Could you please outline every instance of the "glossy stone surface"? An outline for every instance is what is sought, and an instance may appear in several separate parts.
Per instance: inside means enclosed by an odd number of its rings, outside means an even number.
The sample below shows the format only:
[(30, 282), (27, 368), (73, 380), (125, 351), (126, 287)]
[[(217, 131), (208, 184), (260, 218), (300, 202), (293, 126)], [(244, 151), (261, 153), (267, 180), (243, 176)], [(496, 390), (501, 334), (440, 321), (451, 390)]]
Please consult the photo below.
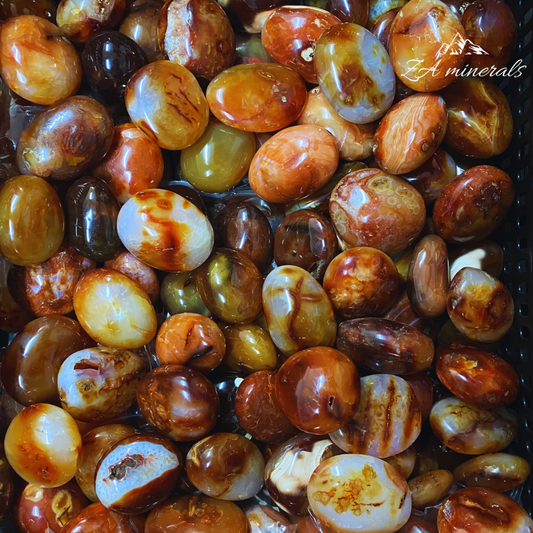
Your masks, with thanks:
[(512, 140), (513, 132), (513, 120), (508, 101), (502, 91), (488, 79), (478, 78), (460, 78), (442, 93), (448, 109), (448, 127), (445, 138), (446, 144), (458, 152), (469, 157), (482, 158), (488, 158), (502, 153), (508, 148)]
[(533, 521), (521, 506), (507, 496), (488, 489), (478, 488), (466, 488), (456, 492), (447, 498), (439, 510), (437, 526), (440, 533), (453, 533), (457, 531), (463, 531), (467, 533), (516, 533), (529, 531), (533, 530)]
[(290, 530), (291, 524), (287, 518), (273, 508), (262, 505), (254, 505), (244, 510), (250, 527), (250, 533), (285, 533)]
[(488, 54), (474, 55), (469, 58), (469, 66), (477, 69), (481, 72), (485, 69), (490, 69), (484, 72), (494, 72), (499, 68), (504, 67), (509, 61), (516, 43), (516, 22), (510, 7), (500, 0), (478, 0), (468, 5), (464, 11), (461, 19), (467, 38), (484, 50)]
[(95, 345), (76, 321), (66, 317), (55, 315), (35, 319), (25, 326), (22, 330), (11, 342), (4, 355), (1, 370), (2, 383), (5, 389), (12, 398), (19, 403), (26, 406), (36, 403), (46, 403), (59, 404), (59, 398), (57, 390), (57, 376), (61, 365), (68, 356), (78, 351)]
[(345, 160), (352, 161), (365, 159), (370, 156), (372, 152), (374, 132), (375, 127), (374, 124), (355, 124), (346, 120), (339, 115), (329, 103), (319, 87), (314, 87), (308, 94), (307, 102), (298, 120), (298, 124), (303, 125), (315, 125), (324, 128), (334, 136), (339, 153), (340, 158)]
[(301, 433), (276, 449), (267, 464), (265, 470), (265, 484), (271, 497), (280, 508), (292, 516), (304, 516), (308, 514), (309, 503), (307, 489), (312, 472), (325, 460), (342, 452), (325, 436), (317, 436)]
[(351, 23), (343, 23), (326, 30), (317, 42), (314, 62), (320, 88), (326, 98), (333, 108), (342, 118), (357, 124), (366, 124), (381, 118), (393, 103), (396, 83), (393, 69), (385, 49), (375, 36), (361, 26)]
[(139, 260), (125, 249), (116, 256), (104, 264), (105, 268), (116, 270), (127, 276), (140, 285), (143, 290), (147, 293), (153, 304), (159, 299), (160, 287), (157, 275), (154, 269)]
[(525, 482), (530, 472), (530, 466), (528, 462), (521, 457), (505, 453), (494, 453), (492, 454), (486, 454), (473, 458), (457, 467), (453, 472), (456, 482), (467, 487), (480, 487), (500, 492), (506, 491), (516, 487)]
[(53, 533), (60, 533), (61, 529), (89, 503), (79, 488), (73, 481), (60, 487), (54, 488), (40, 488), (31, 484), (26, 485), (17, 502), (14, 512), (15, 521), (19, 530), (29, 533), (40, 533), (44, 531), (49, 531)]
[(346, 533), (354, 533), (359, 530), (369, 533), (391, 533), (396, 531), (407, 522), (411, 512), (411, 497), (407, 484), (394, 468), (382, 460), (362, 455), (340, 455), (326, 460), (319, 465), (311, 477), (308, 488), (310, 509), (319, 522), (335, 531)]
[(7, 181), (0, 191), (0, 253), (13, 264), (22, 266), (39, 264), (51, 258), (58, 250), (63, 240), (64, 232), (64, 214), (58, 195), (50, 185), (42, 179), (34, 176), (17, 176)]
[(91, 98), (83, 96), (72, 96), (48, 108), (29, 124), (22, 133), (17, 148), (17, 163), (22, 172), (37, 175), (47, 179), (66, 180), (81, 176), (86, 171), (100, 161), (110, 148), (113, 137), (113, 122), (109, 113), (102, 104)]
[(332, 220), (340, 237), (350, 246), (368, 246), (376, 248), (388, 254), (394, 254), (406, 248), (421, 232), (425, 222), (426, 211), (423, 199), (419, 192), (404, 180), (377, 169), (366, 169), (351, 173), (342, 179), (332, 192), (329, 207)]
[(90, 86), (107, 101), (111, 102), (122, 99), (129, 79), (133, 74), (148, 62), (146, 55), (137, 43), (122, 33), (115, 31), (104, 31), (91, 38), (85, 45), (81, 57), (84, 74)]
[(261, 370), (247, 376), (239, 386), (235, 400), (235, 410), (241, 426), (254, 438), (262, 442), (279, 445), (285, 442), (296, 434), (297, 430), (284, 413), (278, 400), (275, 389), (276, 373), (269, 371)]
[(112, 29), (117, 26), (123, 16), (126, 6), (126, 0), (61, 0), (58, 6), (56, 15), (57, 23), (63, 35), (74, 42), (81, 43), (86, 43), (91, 37), (104, 30)]
[(289, 214), (295, 211), (303, 209), (312, 209), (322, 214), (328, 215), (329, 211), (329, 202), (331, 194), (336, 185), (347, 175), (355, 171), (367, 168), (367, 165), (361, 162), (340, 162), (336, 172), (328, 182), (316, 192), (303, 199), (288, 203), (285, 207), (285, 213)]
[(318, 83), (313, 61), (316, 43), (324, 31), (332, 26), (341, 22), (334, 14), (321, 9), (305, 6), (283, 6), (273, 11), (264, 24), (261, 34), (262, 43), (266, 51), (276, 62), (291, 68), (299, 74), (309, 83)]
[(194, 278), (194, 273), (190, 272), (175, 274), (168, 274), (163, 280), (161, 284), (161, 299), (165, 307), (170, 314), (174, 314), (186, 312), (202, 314), (209, 317), (212, 313), (206, 308), (198, 292)]
[(374, 24), (371, 28), (371, 31), (378, 39), (383, 45), (388, 52), (389, 48), (389, 43), (391, 31), (392, 24), (400, 8), (394, 8), (385, 12), (380, 16), (376, 20)]
[(3, 23), (0, 38), (0, 71), (2, 78), (12, 91), (29, 101), (37, 104), (50, 105), (77, 92), (82, 78), (81, 62), (75, 49), (70, 42), (63, 38), (59, 28), (44, 18), (28, 14), (22, 14), (19, 16), (10, 18)]
[(210, 111), (223, 123), (241, 130), (255, 132), (267, 132), (276, 131), (288, 126), (296, 120), (300, 114), (306, 101), (307, 93), (303, 79), (296, 73), (285, 66), (274, 64), (254, 64), (237, 65), (226, 70), (213, 79), (207, 89), (206, 95)]
[(162, 148), (169, 150), (181, 150), (194, 144), (202, 135), (208, 123), (209, 111), (204, 95), (198, 83), (190, 71), (178, 64), (170, 61), (156, 61), (138, 70), (130, 79), (126, 88), (125, 101), (128, 113), (132, 121)]
[(430, 205), (438, 198), (444, 187), (457, 177), (457, 166), (453, 158), (441, 148), (437, 148), (434, 154), (421, 166), (405, 175), (401, 176), (405, 179), (418, 190), (423, 197), (426, 205)]
[(138, 523), (138, 519), (116, 513), (106, 508), (100, 503), (94, 503), (84, 509), (67, 524), (63, 529), (63, 533), (101, 533), (104, 531), (109, 531), (113, 533), (141, 533), (142, 531)]
[(457, 452), (469, 455), (477, 455), (501, 451), (510, 444), (516, 435), (518, 426), (514, 415), (504, 407), (497, 410), (489, 410), (481, 409), (469, 404), (458, 398), (452, 396), (441, 400), (434, 404), (429, 419), (433, 432), (443, 444)]
[(385, 458), (398, 454), (411, 446), (420, 434), (422, 421), (418, 402), (413, 390), (406, 381), (399, 377), (386, 374), (379, 374), (361, 378), (361, 397), (357, 411), (347, 425), (329, 436), (333, 442), (347, 453), (364, 454), (381, 458)]
[(227, 324), (222, 327), (222, 331), (226, 340), (226, 354), (222, 363), (222, 367), (229, 370), (246, 374), (251, 374), (261, 370), (275, 370), (278, 365), (278, 357), (276, 349), (267, 331), (263, 330), (258, 324)]
[(149, 62), (165, 59), (159, 49), (157, 31), (158, 19), (161, 9), (164, 4), (163, 0), (135, 0), (129, 7), (128, 13), (120, 25), (119, 31), (134, 40), (142, 49), (145, 53)]
[(100, 262), (111, 260), (119, 251), (122, 247), (117, 230), (117, 220), (120, 206), (108, 185), (104, 182), (92, 177), (85, 177), (74, 182), (68, 190), (65, 201), (69, 219), (68, 233), (71, 246), (85, 257), (93, 261)]
[(83, 274), (95, 268), (95, 263), (76, 252), (67, 242), (63, 242), (55, 254), (46, 261), (38, 265), (28, 266), (12, 266), (7, 277), (9, 290), (15, 301), (24, 309), (37, 317), (55, 314), (65, 315), (73, 311), (73, 295), (75, 286)]
[(239, 200), (232, 202), (230, 201), (217, 217), (214, 223), (215, 228), (223, 246), (243, 253), (261, 270), (265, 267), (272, 257), (273, 238), (272, 231), (268, 218), (260, 209), (251, 203)]
[(441, 315), (446, 309), (446, 299), (449, 283), (449, 272), (448, 251), (445, 243), (438, 235), (427, 235), (418, 242), (414, 250), (410, 264), (407, 279), (407, 291), (410, 302), (414, 309), (420, 316), (428, 318), (435, 318)]
[(182, 441), (195, 441), (208, 435), (213, 428), (217, 420), (219, 408), (219, 401), (215, 387), (204, 375), (197, 371), (180, 365), (166, 365), (152, 370), (144, 377), (137, 389), (137, 400), (143, 415), (150, 424), (173, 440)]
[(437, 352), (436, 365), (437, 375), (443, 384), (456, 396), (482, 409), (496, 409), (510, 404), (516, 399), (519, 389), (519, 380), (516, 372), (511, 365), (498, 356), (487, 351), (479, 350), (469, 346), (454, 343), (448, 346), (440, 346)]
[(100, 461), (96, 471), (95, 482), (96, 495), (104, 506), (111, 510), (126, 514), (137, 514), (148, 511), (166, 499), (171, 493), (183, 468), (183, 460), (181, 454), (175, 445), (168, 440), (162, 437), (147, 433), (129, 436), (115, 444), (107, 451)]
[(438, 533), (436, 526), (420, 518), (419, 519), (416, 515), (412, 515), (407, 522), (397, 533)]
[(101, 423), (109, 421), (124, 413), (136, 400), (136, 388), (146, 370), (143, 360), (133, 352), (102, 347), (84, 349), (70, 355), (62, 364), (58, 374), (57, 383), (61, 406), (77, 420), (88, 422)]
[(445, 187), (435, 203), (433, 214), (433, 219), (436, 231), (444, 240), (456, 243), (467, 243), (485, 238), (497, 228), (503, 221), (513, 201), (515, 194), (512, 181), (506, 173), (495, 167), (487, 165), (481, 165), (467, 170)]
[(393, 108), (388, 111), (375, 132), (373, 150), (374, 156), (380, 168), (389, 173), (395, 175), (407, 173), (416, 169), (426, 162), (434, 153), (444, 138), (448, 121), (445, 102), (441, 96), (434, 94), (416, 94), (398, 102)]
[(260, 297), (263, 278), (254, 263), (243, 254), (234, 250), (222, 248), (216, 250), (209, 260), (195, 271), (195, 281), (200, 295), (204, 303), (212, 313), (222, 320), (232, 323), (243, 323), (253, 321), (261, 312), (262, 306)]
[(158, 34), (159, 48), (168, 59), (189, 69), (195, 76), (209, 80), (233, 65), (235, 57), (235, 36), (227, 16), (221, 6), (213, 0), (172, 0), (165, 3), (158, 20)]
[(503, 250), (500, 245), (491, 241), (482, 240), (462, 245), (451, 252), (449, 257), (450, 265), (450, 279), (452, 279), (458, 271), (465, 267), (477, 268), (485, 271), (495, 277), (499, 277), (502, 271), (504, 259)]
[(222, 123), (215, 119), (211, 119), (202, 136), (191, 146), (182, 150), (180, 162), (182, 174), (188, 182), (200, 191), (211, 193), (221, 193), (237, 185), (246, 174), (256, 150), (256, 141), (254, 136), (251, 132), (243, 131)]
[(194, 270), (208, 258), (212, 250), (214, 238), (213, 230), (207, 218), (196, 206), (176, 193), (159, 189), (150, 189), (135, 194), (121, 209), (117, 221), (118, 234), (125, 247), (140, 260), (152, 267), (168, 272), (178, 272)]
[(286, 355), (291, 355), (302, 349), (314, 346), (332, 346), (335, 340), (337, 326), (331, 304), (325, 292), (318, 282), (307, 272), (299, 267), (291, 266), (283, 266), (275, 269), (267, 277), (263, 286), (263, 308), (271, 337), (275, 345)]
[(402, 452), (393, 456), (384, 459), (387, 463), (394, 467), (400, 474), (403, 478), (407, 480), (411, 475), (414, 469), (416, 461), (417, 455), (416, 450), (414, 445), (408, 448)]
[(51, 0), (11, 0), (8, 2), (4, 2), (0, 8), (0, 19), (5, 20), (9, 18), (21, 15), (35, 15), (52, 22), (55, 20), (56, 10), (56, 4)]
[(89, 272), (83, 276), (76, 287), (74, 295), (74, 307), (78, 320), (87, 333), (96, 341), (105, 346), (116, 348), (129, 349), (140, 348), (146, 344), (156, 335), (157, 323), (155, 311), (147, 294), (138, 284), (125, 275), (115, 270), (102, 268)]
[(411, 493), (412, 503), (413, 508), (422, 510), (439, 502), (447, 495), (454, 483), (454, 478), (452, 473), (446, 470), (434, 470), (411, 479), (408, 483), (409, 489)]
[(63, 410), (53, 405), (38, 403), (25, 408), (11, 422), (6, 434), (4, 443), (6, 456), (10, 464), (20, 477), (38, 487), (58, 487), (65, 484), (75, 475), (81, 450), (81, 437), (77, 426), (73, 418)]
[(336, 431), (347, 423), (353, 416), (358, 406), (360, 393), (358, 370), (349, 358), (335, 349), (323, 347), (315, 347), (298, 352), (290, 357), (281, 367), (276, 376), (276, 396), (283, 410), (291, 422), (299, 429), (308, 433), (322, 435)]
[(237, 501), (243, 500), (253, 497), (261, 488), (263, 484), (264, 459), (256, 445), (243, 436), (226, 433), (218, 433), (208, 437), (193, 445), (187, 456), (186, 462), (187, 474), (191, 482), (202, 492), (208, 496), (224, 500)]
[(413, 390), (418, 401), (422, 417), (423, 422), (428, 419), (433, 403), (434, 397), (434, 393), (432, 380), (427, 373), (417, 373), (403, 376), (403, 379), (409, 383)]
[(242, 510), (232, 502), (211, 498), (202, 494), (195, 494), (169, 499), (151, 512), (146, 522), (144, 533), (161, 533), (174, 531), (189, 531), (197, 533), (214, 533), (224, 531), (228, 533), (248, 533), (248, 522)]
[(433, 322), (430, 320), (419, 317), (414, 310), (405, 291), (399, 293), (398, 297), (387, 312), (382, 315), (382, 318), (395, 321), (415, 327), (425, 332), (430, 333), (432, 330), (431, 326)]
[(34, 318), (31, 314), (20, 307), (15, 301), (11, 295), (9, 289), (11, 284), (7, 281), (9, 272), (13, 266), (10, 262), (0, 256), (0, 330), (6, 332), (15, 333), (21, 330), (24, 326)]
[(298, 266), (311, 273), (315, 279), (321, 280), (328, 266), (337, 254), (337, 237), (329, 219), (315, 211), (310, 209), (302, 209), (289, 214), (283, 220), (276, 231), (274, 242), (274, 259), (277, 266), (290, 265)]
[(115, 128), (112, 144), (107, 154), (93, 170), (92, 173), (95, 177), (104, 181), (108, 184), (111, 190), (120, 203), (124, 203), (136, 193), (158, 186), (163, 175), (164, 165), (161, 151), (157, 144), (132, 123), (125, 123)]
[(163, 323), (157, 335), (156, 342), (156, 351), (159, 362), (163, 365), (185, 365), (204, 373), (208, 373), (220, 364), (226, 352), (226, 341), (222, 332), (215, 322), (205, 316), (194, 313), (180, 313), (169, 318)]
[(460, 42), (465, 40), (465, 32), (459, 19), (448, 5), (440, 0), (416, 0), (407, 3), (400, 11), (392, 24), (389, 46), (390, 58), (396, 74), (407, 87), (420, 92), (431, 92), (440, 90), (452, 83), (456, 78), (453, 68), (460, 72), (465, 59), (465, 51)]
[(328, 182), (333, 175), (338, 165), (339, 158), (338, 151), (334, 137), (326, 129), (313, 125), (301, 125), (287, 128), (273, 136), (262, 145), (255, 155), (251, 163), (248, 177), (251, 188), (259, 197), (269, 202), (285, 203), (294, 200), (303, 198), (315, 192)]
[(430, 367), (434, 357), (434, 348), (432, 339), (416, 328), (405, 324), (381, 318), (361, 318), (344, 322), (339, 326), (336, 347), (347, 355), (358, 365), (375, 372), (400, 375), (420, 372)]
[(223, 372), (213, 377), (212, 382), (214, 385), (219, 399), (220, 407), (220, 413), (213, 432), (236, 433), (234, 434), (246, 435), (246, 431), (241, 427), (235, 411), (235, 400), (238, 389), (240, 385), (244, 380), (245, 376), (236, 372)]
[(323, 287), (335, 310), (346, 318), (356, 318), (382, 315), (392, 304), (398, 293), (399, 282), (397, 270), (391, 259), (385, 254), (377, 249), (365, 247), (355, 247), (347, 250), (336, 256), (327, 268), (324, 278)]
[(100, 460), (111, 446), (123, 439), (137, 433), (133, 427), (123, 424), (109, 424), (93, 429), (84, 435), (82, 441), (82, 451), (78, 468), (76, 475), (76, 481), (83, 492), (93, 503), (98, 501), (95, 490), (95, 477), (98, 464)]
[(456, 274), (452, 281), (447, 298), (447, 308), (450, 318), (459, 331), (469, 339), (485, 343), (498, 341), (506, 334), (512, 325), (514, 314), (514, 305), (512, 297), (507, 289), (500, 281), (481, 270), (468, 267), (465, 267)]

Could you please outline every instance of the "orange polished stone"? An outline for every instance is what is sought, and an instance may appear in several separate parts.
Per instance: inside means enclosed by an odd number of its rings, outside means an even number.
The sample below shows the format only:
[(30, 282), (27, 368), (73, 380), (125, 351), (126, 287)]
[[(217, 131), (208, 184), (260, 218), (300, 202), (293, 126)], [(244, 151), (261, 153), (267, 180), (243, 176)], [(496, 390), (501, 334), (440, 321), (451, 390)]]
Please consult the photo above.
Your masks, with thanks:
[(83, 276), (76, 287), (74, 295), (74, 308), (79, 321), (86, 332), (94, 339), (101, 344), (108, 347), (130, 349), (139, 348), (146, 344), (155, 336), (157, 329), (157, 323), (155, 311), (147, 294), (138, 284), (125, 275), (115, 270), (103, 268), (91, 271)]
[(270, 202), (285, 203), (294, 200), (303, 198), (315, 192), (327, 183), (336, 170), (339, 159), (338, 151), (334, 137), (326, 129), (313, 125), (302, 125), (288, 128), (278, 133), (265, 142), (256, 153), (251, 163), (248, 176), (251, 188), (261, 198)]
[(57, 23), (63, 35), (74, 42), (81, 43), (87, 42), (91, 37), (104, 30), (112, 29), (118, 25), (122, 18), (126, 8), (126, 0), (61, 0), (57, 9)]
[(261, 35), (262, 43), (266, 51), (276, 62), (291, 68), (300, 74), (307, 82), (317, 84), (318, 82), (313, 61), (316, 43), (323, 32), (330, 27), (342, 22), (336, 16), (327, 11), (313, 7), (305, 6), (283, 6), (273, 11), (264, 24)]
[(353, 416), (358, 406), (360, 394), (359, 376), (356, 366), (347, 356), (335, 349), (326, 347), (315, 347), (298, 352), (290, 357), (280, 368), (276, 377), (276, 396), (283, 410), (291, 422), (299, 429), (308, 433), (322, 435), (336, 431), (344, 426)]
[(38, 265), (28, 266), (12, 266), (8, 275), (8, 284), (10, 292), (17, 303), (26, 310), (36, 316), (44, 316), (53, 314), (66, 315), (73, 311), (73, 295), (76, 284), (84, 273), (95, 268), (96, 263), (83, 257), (65, 241), (54, 255), (46, 261)]
[(422, 231), (425, 221), (426, 212), (423, 199), (419, 192), (404, 180), (377, 169), (365, 169), (350, 173), (342, 179), (332, 192), (329, 207), (332, 220), (340, 237), (350, 246), (369, 246), (380, 250), (388, 254), (394, 254), (406, 248)]
[(383, 313), (391, 306), (398, 294), (399, 280), (396, 268), (390, 257), (377, 249), (365, 247), (356, 247), (347, 250), (335, 257), (326, 270), (323, 286), (335, 310), (341, 313), (343, 317), (350, 318), (377, 316)]
[(12, 91), (35, 104), (50, 105), (77, 92), (82, 78), (81, 62), (74, 46), (63, 37), (58, 27), (43, 18), (32, 15), (22, 15), (7, 19), (2, 26), (0, 36), (0, 72), (3, 79)]
[(224, 335), (216, 323), (206, 316), (194, 313), (179, 313), (168, 318), (161, 327), (156, 338), (156, 353), (161, 365), (186, 365), (201, 372), (208, 373), (220, 364), (226, 351), (226, 343)]
[(442, 148), (438, 148), (432, 156), (422, 165), (416, 169), (400, 177), (405, 179), (419, 191), (423, 197), (426, 205), (430, 205), (437, 199), (444, 187), (457, 177), (457, 166), (453, 158), (446, 152)]
[(493, 166), (483, 165), (470, 168), (464, 172), (445, 187), (435, 203), (433, 211), (433, 217), (436, 233), (446, 241), (456, 243), (466, 243), (486, 238), (502, 223), (514, 199), (515, 194), (511, 178), (503, 171)]
[(427, 161), (433, 154), (443, 140), (446, 130), (448, 121), (445, 102), (442, 97), (435, 94), (416, 94), (400, 101), (385, 115), (375, 133), (373, 150), (375, 159), (380, 167), (387, 172), (396, 175), (413, 171)]
[(158, 33), (159, 47), (168, 59), (189, 69), (195, 76), (209, 80), (234, 64), (236, 47), (235, 42), (235, 36), (228, 17), (220, 5), (214, 0), (169, 0), (163, 7), (160, 14), (158, 24)]
[(304, 81), (296, 72), (282, 65), (262, 63), (237, 65), (226, 70), (213, 79), (207, 89), (206, 95), (209, 108), (214, 115), (223, 123), (245, 131), (258, 132), (272, 132), (285, 128), (295, 121), (301, 113), (307, 98), (307, 93)]
[(125, 94), (125, 101), (128, 113), (132, 121), (162, 148), (169, 150), (181, 150), (194, 144), (202, 135), (207, 126), (209, 118), (209, 110), (203, 93), (198, 83), (192, 73), (184, 67), (170, 61), (156, 61), (138, 70), (132, 77), (128, 83)]
[(8, 180), (0, 190), (0, 254), (15, 265), (23, 266), (40, 264), (53, 256), (59, 248), (63, 240), (65, 219), (63, 209), (58, 195), (49, 183), (37, 176), (17, 176)]
[(456, 396), (482, 409), (496, 409), (510, 404), (517, 398), (519, 387), (519, 380), (516, 372), (506, 361), (494, 354), (458, 343), (454, 343), (447, 346), (440, 346), (437, 352), (436, 363), (436, 372), (441, 382)]
[(446, 499), (439, 509), (437, 524), (439, 533), (528, 533), (533, 531), (533, 520), (523, 508), (508, 496), (488, 489), (480, 488), (465, 488), (454, 493)]
[(461, 40), (466, 40), (465, 32), (459, 19), (448, 5), (440, 0), (412, 0), (403, 7), (396, 17), (392, 25), (389, 43), (389, 51), (392, 64), (396, 74), (407, 87), (420, 92), (431, 92), (441, 90), (456, 79), (453, 69), (461, 70), (464, 62), (464, 51), (461, 45)]
[(375, 126), (373, 123), (369, 124), (355, 124), (344, 119), (334, 110), (325, 97), (319, 87), (314, 87), (308, 94), (307, 102), (298, 120), (298, 125), (306, 125), (311, 124), (322, 127), (331, 133), (335, 138), (340, 158), (349, 161), (355, 161), (368, 158), (372, 153)]
[(112, 143), (108, 153), (92, 171), (93, 176), (107, 182), (113, 193), (121, 203), (124, 203), (136, 193), (151, 188), (157, 187), (162, 179), (164, 167), (164, 163), (161, 150), (155, 142), (132, 123), (119, 124), (115, 129)]
[(448, 127), (445, 137), (445, 143), (458, 152), (469, 157), (482, 158), (489, 158), (502, 153), (510, 146), (513, 136), (513, 117), (507, 98), (499, 87), (489, 80), (481, 78), (460, 78), (441, 93), (446, 102), (448, 113)]
[(449, 272), (448, 251), (445, 243), (438, 235), (427, 235), (419, 241), (414, 249), (407, 276), (407, 291), (410, 302), (414, 309), (423, 318), (436, 318), (446, 311), (446, 299), (449, 283)]
[(432, 340), (417, 328), (397, 322), (381, 318), (360, 318), (343, 322), (339, 327), (336, 347), (348, 356), (358, 365), (374, 372), (386, 373), (400, 375), (417, 373), (427, 369), (432, 365), (434, 354), (434, 346)]
[(83, 510), (68, 522), (68, 524), (62, 529), (62, 533), (141, 533), (143, 530), (141, 518), (136, 516), (126, 516), (109, 510), (100, 503), (94, 503)]

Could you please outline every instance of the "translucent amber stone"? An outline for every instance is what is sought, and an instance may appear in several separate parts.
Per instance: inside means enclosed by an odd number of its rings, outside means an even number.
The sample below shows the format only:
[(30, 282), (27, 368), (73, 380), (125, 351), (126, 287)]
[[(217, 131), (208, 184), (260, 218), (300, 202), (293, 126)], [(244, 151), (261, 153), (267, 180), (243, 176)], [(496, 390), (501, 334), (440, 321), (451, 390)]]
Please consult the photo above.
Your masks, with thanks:
[(51, 185), (41, 178), (33, 176), (18, 176), (8, 180), (0, 190), (0, 253), (15, 265), (25, 266), (42, 263), (51, 257), (59, 248), (63, 240), (65, 223), (63, 211), (59, 197)]

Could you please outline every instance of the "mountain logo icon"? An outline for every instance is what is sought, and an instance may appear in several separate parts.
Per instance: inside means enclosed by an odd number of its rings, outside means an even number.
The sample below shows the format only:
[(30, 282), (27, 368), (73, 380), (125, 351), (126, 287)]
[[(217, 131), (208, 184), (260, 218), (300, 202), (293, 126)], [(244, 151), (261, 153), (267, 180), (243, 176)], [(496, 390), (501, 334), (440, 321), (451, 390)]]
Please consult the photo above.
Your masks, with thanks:
[(480, 46), (474, 43), (469, 39), (464, 39), (460, 33), (456, 33), (451, 43), (442, 45), (438, 53), (438, 57), (449, 54), (450, 55), (460, 55), (464, 54), (465, 56), (472, 55), (489, 55), (489, 53)]

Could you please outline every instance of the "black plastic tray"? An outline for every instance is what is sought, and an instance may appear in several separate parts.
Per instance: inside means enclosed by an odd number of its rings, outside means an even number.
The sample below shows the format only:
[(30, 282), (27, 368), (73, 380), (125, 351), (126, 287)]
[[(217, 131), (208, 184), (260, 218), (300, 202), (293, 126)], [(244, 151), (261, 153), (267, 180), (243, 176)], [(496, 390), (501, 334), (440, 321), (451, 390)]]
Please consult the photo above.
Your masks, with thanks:
[[(527, 67), (522, 76), (516, 79), (503, 78), (498, 81), (509, 101), (514, 116), (514, 137), (510, 148), (497, 160), (491, 163), (507, 172), (513, 179), (516, 191), (516, 199), (502, 228), (494, 238), (504, 249), (504, 268), (501, 278), (510, 290), (515, 301), (515, 318), (512, 328), (501, 344), (502, 355), (511, 363), (521, 378), (521, 391), (515, 406), (519, 419), (519, 431), (515, 449), (533, 465), (533, 257), (533, 85), (533, 3), (529, 0), (506, 0), (517, 21), (517, 46), (511, 64), (521, 59)], [(533, 477), (529, 478), (523, 493), (523, 504), (529, 513), (533, 514)]]

